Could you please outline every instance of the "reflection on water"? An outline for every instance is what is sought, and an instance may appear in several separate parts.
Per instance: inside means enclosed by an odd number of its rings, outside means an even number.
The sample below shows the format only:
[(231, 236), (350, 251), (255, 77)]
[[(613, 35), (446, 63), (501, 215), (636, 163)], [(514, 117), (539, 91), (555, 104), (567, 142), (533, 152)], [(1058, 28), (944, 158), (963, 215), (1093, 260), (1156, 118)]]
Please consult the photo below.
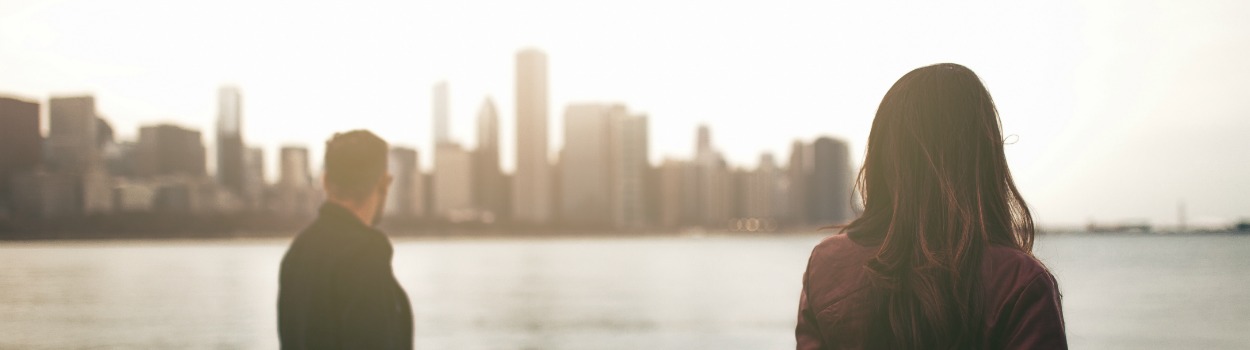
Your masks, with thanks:
[[(820, 236), (751, 237), (486, 240), (403, 240), (396, 242), (395, 272), (411, 296), (416, 317), (417, 347), (444, 349), (620, 349), (663, 348), (772, 349), (793, 347), (792, 329), (800, 279), (809, 252)], [(83, 242), (0, 243), (0, 348), (276, 348), (275, 320), (276, 272), (286, 241)], [(1040, 238), (1037, 254), (1057, 273), (1064, 296), (1071, 341), (1076, 348), (1250, 348), (1250, 283), (1250, 237), (1226, 236), (1163, 237), (1159, 236), (1055, 236)]]

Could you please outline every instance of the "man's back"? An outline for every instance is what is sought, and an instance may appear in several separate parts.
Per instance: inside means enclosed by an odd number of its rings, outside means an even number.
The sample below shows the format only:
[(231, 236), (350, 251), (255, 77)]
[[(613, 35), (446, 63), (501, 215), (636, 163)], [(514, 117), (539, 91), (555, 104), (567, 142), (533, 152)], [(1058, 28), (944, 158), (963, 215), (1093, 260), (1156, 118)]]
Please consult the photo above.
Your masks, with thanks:
[(392, 248), (388, 239), (380, 232), (366, 226), (349, 211), (335, 204), (324, 204), (321, 209), (318, 219), (296, 237), (282, 261), (278, 304), (280, 341), (283, 349), (412, 349), (412, 316), (406, 293), (394, 278), (391, 267)]

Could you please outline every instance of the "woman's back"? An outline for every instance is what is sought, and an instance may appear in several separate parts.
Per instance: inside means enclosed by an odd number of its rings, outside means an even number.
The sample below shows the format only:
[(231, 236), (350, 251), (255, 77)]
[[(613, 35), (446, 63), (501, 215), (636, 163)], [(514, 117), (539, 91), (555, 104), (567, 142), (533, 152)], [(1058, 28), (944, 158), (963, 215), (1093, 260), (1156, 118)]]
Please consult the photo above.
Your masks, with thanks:
[[(860, 245), (844, 233), (824, 239), (813, 251), (805, 274), (796, 337), (799, 349), (855, 349), (874, 348), (873, 344), (881, 344), (882, 339), (870, 339), (883, 334), (873, 329), (873, 321), (882, 316), (875, 313), (879, 310), (863, 262), (877, 254), (877, 247)], [(1042, 264), (1031, 256), (1016, 249), (990, 245), (982, 257), (981, 274), (986, 316), (985, 338), (979, 347), (989, 349), (1057, 349), (1066, 348), (1061, 307), (1055, 280)]]
[(977, 74), (958, 64), (939, 64), (915, 69), (898, 80), (884, 95), (874, 118), (857, 187), (863, 201), (863, 213), (843, 228), (843, 233), (826, 240), (814, 250), (804, 279), (796, 336), (799, 348), (971, 349), (1066, 348), (1066, 339), (1055, 279), (1030, 254), (1035, 233), (1031, 213), (1014, 182), (1005, 157), (1003, 137), (996, 106)]

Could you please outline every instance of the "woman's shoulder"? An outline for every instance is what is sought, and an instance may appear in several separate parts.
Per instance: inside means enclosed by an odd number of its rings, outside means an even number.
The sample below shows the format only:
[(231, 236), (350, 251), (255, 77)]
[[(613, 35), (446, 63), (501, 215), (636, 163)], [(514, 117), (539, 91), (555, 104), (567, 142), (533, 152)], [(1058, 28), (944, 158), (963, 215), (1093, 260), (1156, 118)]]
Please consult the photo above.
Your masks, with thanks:
[(865, 252), (875, 252), (876, 248), (863, 245), (855, 241), (847, 233), (841, 232), (822, 239), (814, 248), (812, 253), (813, 257), (819, 256), (845, 256), (849, 254), (859, 255)]
[(1030, 253), (1017, 248), (1007, 246), (991, 245), (987, 250), (983, 261), (982, 278), (991, 294), (997, 297), (998, 303), (1005, 303), (1030, 288), (1042, 288), (1051, 293), (1057, 293), (1058, 284), (1055, 278), (1044, 264)]
[(985, 262), (989, 271), (994, 275), (1000, 276), (1004, 274), (1016, 275), (1030, 279), (1043, 275), (1049, 275), (1049, 270), (1043, 263), (1030, 253), (1014, 247), (993, 244), (989, 246), (985, 253)]
[(851, 238), (845, 233), (839, 233), (825, 238), (813, 248), (809, 261), (809, 269), (814, 269), (826, 271), (835, 270), (842, 270), (859, 271), (866, 260), (876, 253), (876, 247), (862, 245)]

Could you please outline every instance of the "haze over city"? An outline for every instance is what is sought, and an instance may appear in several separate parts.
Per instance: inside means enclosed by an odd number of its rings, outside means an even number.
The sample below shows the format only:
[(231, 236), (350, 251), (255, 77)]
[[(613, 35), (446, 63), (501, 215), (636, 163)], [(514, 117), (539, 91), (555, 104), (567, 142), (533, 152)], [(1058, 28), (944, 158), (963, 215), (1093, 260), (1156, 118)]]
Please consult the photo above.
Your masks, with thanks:
[(997, 102), (1009, 143), (1008, 157), (1040, 224), (1065, 225), (1097, 221), (1146, 220), (1161, 226), (1175, 223), (1178, 202), (1184, 202), (1193, 224), (1222, 224), (1250, 215), (1250, 150), (1243, 137), (1250, 134), (1250, 91), (1239, 86), (1250, 78), (1250, 25), (1241, 21), (1250, 5), (1232, 1), (1183, 6), (1181, 2), (1057, 3), (1032, 8), (991, 3), (832, 5), (818, 3), (673, 5), (665, 2), (533, 2), (338, 3), (293, 7), (284, 2), (221, 2), (175, 5), (157, 1), (19, 1), (0, 3), (0, 93), (41, 100), (58, 95), (89, 93), (121, 138), (134, 139), (140, 125), (168, 122), (204, 131), (205, 148), (212, 149), (219, 86), (238, 85), (243, 96), (244, 139), (265, 147), (269, 177), (276, 177), (277, 148), (289, 144), (310, 146), (315, 170), (322, 142), (334, 131), (367, 127), (397, 145), (408, 145), (428, 155), (433, 146), (431, 93), (436, 82), (449, 83), (450, 138), (472, 145), (478, 107), (489, 96), (499, 112), (503, 168), (515, 169), (514, 53), (525, 47), (540, 47), (548, 56), (550, 150), (561, 148), (565, 106), (580, 102), (618, 102), (649, 117), (650, 160), (654, 165), (669, 157), (692, 158), (697, 124), (711, 125), (714, 145), (736, 166), (754, 167), (761, 151), (785, 160), (792, 140), (832, 134), (849, 142), (852, 160), (858, 163), (877, 102), (896, 78), (914, 67), (937, 62), (961, 62), (979, 73)]

